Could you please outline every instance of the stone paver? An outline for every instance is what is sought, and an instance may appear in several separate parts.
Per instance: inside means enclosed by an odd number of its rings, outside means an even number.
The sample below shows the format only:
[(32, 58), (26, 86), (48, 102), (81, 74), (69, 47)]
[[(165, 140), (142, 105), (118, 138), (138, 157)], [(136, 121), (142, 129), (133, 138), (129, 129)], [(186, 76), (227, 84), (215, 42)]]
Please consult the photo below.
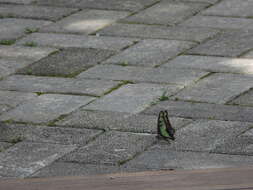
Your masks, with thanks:
[(89, 68), (101, 62), (107, 58), (114, 54), (114, 51), (106, 50), (91, 49), (79, 48), (68, 48), (53, 54), (39, 61), (20, 70), (19, 71), (18, 73), (25, 74), (29, 74), (43, 76), (53, 76), (68, 77), (76, 75)]
[(40, 77), (21, 75), (14, 75), (9, 77), (4, 80), (0, 81), (0, 90), (10, 90), (28, 92), (51, 93), (77, 94), (83, 94), (83, 95), (87, 94), (96, 96), (100, 96), (109, 91), (116, 86), (120, 85), (120, 82), (108, 81), (93, 80), (79, 79), (61, 78), (51, 77)]
[(102, 28), (115, 22), (120, 19), (124, 18), (130, 14), (129, 12), (116, 11), (96, 10), (84, 10), (82, 11), (77, 13), (63, 19), (46, 27), (45, 27), (40, 31), (47, 32), (69, 33), (85, 34), (89, 34), (94, 32)]
[[(170, 169), (192, 169), (230, 167), (252, 165), (253, 147), (253, 40), (253, 0), (183, 0), (40, 0), (0, 0), (0, 178), (48, 177), (53, 176), (84, 175)], [(157, 137), (157, 115), (162, 110), (168, 110), (170, 120), (176, 131), (176, 140), (167, 142)]]
[(214, 29), (204, 28), (189, 27), (179, 26), (172, 27), (162, 26), (157, 26), (141, 24), (122, 24), (119, 23), (108, 26), (101, 30), (97, 32), (98, 34), (111, 36), (128, 37), (149, 38), (158, 38), (162, 39), (179, 40), (193, 41), (200, 42), (217, 34), (219, 31)]
[(127, 38), (107, 37), (87, 36), (75, 35), (65, 34), (43, 33), (34, 33), (18, 41), (18, 44), (25, 44), (28, 42), (33, 42), (39, 45), (44, 46), (60, 47), (65, 48), (73, 47), (86, 48), (95, 48), (102, 49), (115, 50), (119, 50), (123, 48), (133, 44), (133, 42), (137, 40), (132, 38), (131, 39)]
[(186, 42), (171, 40), (165, 41), (167, 40), (160, 40), (146, 39), (148, 40), (144, 40), (120, 53), (106, 60), (104, 63), (111, 63), (120, 64), (124, 63), (132, 65), (136, 65), (153, 66), (158, 65), (173, 57), (182, 52), (185, 51), (195, 45), (194, 43), (190, 42)]
[(208, 5), (209, 4), (193, 3), (184, 3), (169, 1), (161, 1), (161, 2), (153, 6), (125, 19), (122, 19), (126, 22), (141, 23), (150, 24), (154, 24), (173, 25), (181, 22), (185, 19), (195, 14)]
[(131, 161), (123, 166), (126, 170), (135, 171), (133, 170), (142, 171), (148, 170), (175, 169), (198, 169), (217, 168), (221, 168), (240, 167), (245, 166), (252, 165), (252, 157), (244, 156), (240, 156), (220, 154), (213, 154), (198, 152), (183, 152), (175, 151), (168, 146), (164, 146), (156, 145), (136, 158), (136, 159)]
[(102, 9), (117, 10), (136, 11), (142, 9), (147, 6), (151, 5), (156, 2), (159, 0), (127, 0), (129, 1), (121, 0), (112, 0), (108, 1), (104, 0), (96, 0), (92, 1), (86, 0), (79, 1), (81, 0), (53, 0), (55, 1), (47, 0), (37, 0), (37, 4), (42, 5), (59, 6), (70, 7), (83, 8)]
[(253, 51), (249, 51), (249, 52), (242, 56), (245, 58), (251, 58), (249, 59), (253, 58)]
[(253, 87), (253, 77), (247, 77), (242, 75), (234, 74), (214, 74), (212, 75), (207, 77), (196, 83), (195, 85), (187, 87), (178, 94), (175, 96), (180, 99), (193, 101), (204, 102), (214, 103), (218, 104), (222, 104), (226, 103), (246, 91)]
[(0, 3), (7, 3), (22, 4), (29, 4), (34, 2), (36, 0), (0, 0)]
[(7, 4), (5, 5), (1, 5), (0, 10), (0, 15), (3, 17), (8, 17), (27, 18), (33, 19), (50, 20), (55, 21), (65, 16), (67, 16), (77, 11), (78, 9), (69, 8), (65, 8), (51, 7), (43, 6), (25, 5), (27, 6), (21, 5), (11, 5)]
[(143, 151), (154, 143), (155, 143), (156, 139), (155, 135), (145, 134), (126, 133), (126, 132), (122, 133), (120, 132), (110, 131), (100, 136), (94, 141), (88, 145), (80, 148), (69, 154), (60, 159), (61, 161), (74, 162), (78, 162), (88, 164), (107, 164), (114, 165), (121, 164), (129, 159), (133, 157), (138, 153)]
[(94, 1), (86, 0), (81, 0), (83, 1), (79, 1), (78, 6), (84, 8), (103, 9), (119, 10), (136, 11), (142, 9), (155, 3), (159, 1), (157, 0), (126, 0), (128, 1), (122, 0), (109, 0), (111, 1), (103, 0), (92, 0)]
[(253, 28), (253, 21), (252, 19), (242, 18), (224, 17), (210, 16), (196, 16), (187, 20), (181, 24), (182, 26), (201, 27), (206, 27), (220, 29), (237, 29), (252, 30)]
[(128, 66), (106, 65), (100, 65), (89, 69), (77, 76), (80, 78), (92, 78), (94, 79), (99, 78), (109, 80), (124, 80), (142, 82), (165, 83), (176, 84), (183, 85), (191, 83), (208, 74), (207, 72), (198, 71), (194, 70), (172, 69), (160, 68), (150, 68), (138, 67)]
[(9, 58), (17, 60), (27, 60), (35, 62), (55, 52), (57, 52), (57, 49), (53, 48), (34, 47), (13, 46), (12, 46), (0, 46), (0, 57), (3, 58)]
[(5, 77), (18, 71), (18, 70), (30, 65), (31, 64), (43, 58), (56, 51), (58, 50), (51, 48), (37, 48), (31, 49), (33, 48), (14, 46), (4, 47), (0, 46), (0, 78)]
[(12, 144), (10, 143), (4, 142), (0, 142), (0, 152), (2, 152), (8, 148), (12, 146)]
[(214, 4), (220, 0), (183, 0), (186, 2), (196, 2), (207, 3)]
[[(191, 54), (211, 55), (222, 56), (235, 57), (251, 49), (252, 49), (253, 44), (253, 40), (252, 35), (253, 37), (253, 32), (251, 31), (230, 31), (217, 36), (217, 37), (199, 45), (195, 48), (194, 48), (187, 52)], [(253, 26), (252, 23), (251, 26)]]
[(0, 104), (0, 114), (10, 109), (11, 109), (11, 107), (7, 105)]
[(0, 40), (3, 40), (16, 39), (24, 35), (27, 28), (28, 29), (35, 29), (40, 28), (51, 23), (50, 21), (37, 20), (25, 19), (6, 18), (4, 19), (0, 19)]
[(32, 177), (50, 177), (69, 176), (79, 176), (92, 175), (112, 173), (116, 173), (120, 172), (120, 168), (117, 166), (109, 165), (105, 165), (85, 164), (77, 163), (65, 162), (54, 162), (54, 163), (40, 170), (31, 176)]
[[(92, 110), (109, 111), (113, 111), (131, 113), (137, 113), (143, 110), (148, 107), (151, 103), (155, 101), (165, 93), (169, 96), (170, 96), (180, 90), (180, 86), (168, 85), (150, 84), (146, 84), (141, 83), (137, 84), (130, 84), (126, 85), (115, 91), (97, 100), (85, 107), (85, 109)], [(145, 94), (145, 96), (142, 95)]]
[(81, 8), (76, 4), (81, 0), (53, 0), (55, 1), (49, 0), (32, 0), (38, 5), (46, 5), (56, 7), (72, 7)]
[(179, 56), (165, 64), (161, 66), (163, 67), (172, 68), (193, 69), (197, 69), (209, 71), (214, 72), (227, 72), (238, 73), (253, 74), (253, 64), (252, 59), (229, 58), (222, 57), (206, 56), (204, 56), (184, 55), (180, 56)]
[(232, 101), (231, 100), (231, 104), (242, 105), (249, 106), (253, 106), (253, 89), (252, 89), (247, 92), (238, 97)]
[(33, 93), (13, 92), (15, 91), (0, 91), (0, 106), (1, 104), (2, 108), (0, 108), (0, 114), (12, 108), (14, 108), (20, 104), (28, 101), (33, 99), (37, 97), (37, 95)]
[[(132, 132), (151, 133), (157, 133), (157, 117), (150, 115), (140, 115), (138, 114), (134, 115), (127, 113), (118, 112), (102, 111), (89, 111), (84, 109), (77, 110), (77, 111), (69, 115), (62, 120), (56, 122), (56, 125), (61, 126), (68, 126), (80, 128), (84, 128), (97, 129), (97, 128), (107, 130), (116, 130)], [(177, 129), (181, 128), (192, 122), (192, 120), (188, 119), (172, 117), (170, 120), (171, 124)]]
[(53, 162), (53, 161), (74, 150), (76, 146), (70, 145), (65, 145), (41, 143), (30, 143), (22, 142), (13, 146), (5, 151), (0, 153), (0, 164), (1, 162), (0, 175), (7, 177), (26, 177), (32, 174), (38, 170), (48, 165)]
[(217, 147), (216, 148), (213, 152), (218, 153), (236, 154), (243, 155), (253, 155), (253, 131), (251, 126), (251, 129), (240, 135), (221, 145)]
[(45, 126), (25, 125), (17, 124), (19, 125), (11, 124), (1, 124), (0, 131), (1, 132), (0, 137), (0, 141), (11, 142), (17, 139), (28, 142), (36, 142), (56, 144), (69, 145), (74, 145), (83, 146), (85, 145), (91, 140), (95, 137), (101, 134), (103, 132), (100, 130), (81, 129), (65, 128), (53, 127)]
[(176, 134), (176, 138), (175, 143), (172, 144), (172, 148), (176, 150), (189, 151), (202, 151), (209, 152), (213, 150), (217, 147), (222, 145), (226, 142), (232, 139), (246, 130), (253, 127), (253, 123), (224, 121), (206, 120), (200, 120), (190, 124), (183, 128)]
[(47, 95), (42, 95), (26, 103), (21, 105), (10, 111), (5, 113), (0, 116), (0, 120), (4, 121), (6, 120), (10, 120), (24, 122), (40, 123), (44, 123), (49, 122), (55, 119), (64, 114), (67, 114), (90, 102), (91, 101), (95, 98), (84, 96), (61, 95), (49, 94), (45, 94)]
[(1, 59), (0, 57), (0, 78), (7, 76), (14, 73), (20, 68), (22, 68), (32, 63), (32, 62), (26, 60), (22, 60), (6, 59)]
[(253, 2), (250, 0), (245, 0), (239, 3), (238, 2), (237, 0), (223, 0), (223, 1), (202, 12), (202, 14), (207, 15), (215, 15), (222, 16), (247, 17), (252, 17), (253, 15), (252, 9), (253, 7)]
[(220, 105), (216, 104), (200, 103), (187, 102), (179, 101), (165, 101), (149, 108), (143, 112), (141, 113), (152, 115), (156, 115), (158, 114), (160, 110), (164, 110), (164, 109), (168, 110), (168, 112), (170, 116), (179, 117), (189, 118), (200, 119), (212, 119), (223, 120), (236, 121), (249, 122), (253, 122), (252, 113), (253, 115), (253, 108), (251, 107), (236, 106), (228, 105)]

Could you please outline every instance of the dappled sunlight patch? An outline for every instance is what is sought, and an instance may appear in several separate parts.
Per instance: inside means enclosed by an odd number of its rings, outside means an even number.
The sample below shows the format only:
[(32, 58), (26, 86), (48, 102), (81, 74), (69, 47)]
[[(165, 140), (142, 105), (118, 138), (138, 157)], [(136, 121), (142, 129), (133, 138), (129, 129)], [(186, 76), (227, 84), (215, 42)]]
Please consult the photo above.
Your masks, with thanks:
[(234, 58), (207, 56), (184, 55), (183, 55), (176, 58), (163, 65), (164, 67), (175, 68), (193, 69), (204, 70), (214, 72), (220, 72), (237, 73), (241, 73), (253, 76), (253, 59), (235, 58)]
[(96, 30), (101, 27), (106, 25), (112, 22), (112, 20), (110, 19), (93, 19), (95, 20), (89, 19), (91, 20), (81, 20), (71, 23), (67, 24), (69, 25), (63, 26), (64, 29), (69, 30), (79, 31), (83, 31), (85, 32), (86, 28), (88, 31), (92, 30)]

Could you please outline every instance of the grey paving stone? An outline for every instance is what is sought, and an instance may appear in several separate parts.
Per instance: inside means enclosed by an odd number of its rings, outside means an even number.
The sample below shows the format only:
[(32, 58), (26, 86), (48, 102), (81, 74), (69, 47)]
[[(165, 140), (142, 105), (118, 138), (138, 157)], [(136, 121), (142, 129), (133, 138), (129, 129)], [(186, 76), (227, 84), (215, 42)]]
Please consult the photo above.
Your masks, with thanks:
[(238, 122), (232, 121), (234, 122), (228, 121), (203, 120), (199, 120), (194, 122), (179, 130), (176, 134), (176, 139), (173, 143), (171, 147), (176, 150), (189, 151), (202, 151), (209, 152), (213, 150), (219, 146), (241, 134), (243, 132), (251, 127), (253, 127), (253, 123)]
[(67, 47), (92, 48), (104, 49), (113, 50), (119, 50), (132, 44), (137, 39), (130, 38), (132, 39), (127, 38), (107, 37), (87, 36), (73, 35), (67, 34), (39, 33), (34, 33), (18, 41), (18, 44), (24, 44), (28, 42), (33, 42), (38, 44), (39, 45), (43, 46), (62, 47), (69, 48)]
[(0, 91), (0, 104), (4, 104), (8, 105), (12, 107), (14, 107), (18, 105), (22, 102), (30, 100), (36, 97), (37, 97), (37, 95), (33, 93), (13, 92), (15, 91)]
[(126, 85), (115, 91), (101, 98), (86, 106), (85, 109), (92, 110), (109, 111), (113, 111), (131, 113), (137, 113), (144, 110), (146, 108), (154, 101), (155, 101), (165, 93), (166, 93), (168, 97), (177, 92), (181, 88), (178, 86), (170, 85), (148, 84), (138, 83), (140, 84), (130, 84)]
[(53, 0), (55, 1), (49, 0), (35, 0), (35, 3), (38, 5), (46, 5), (60, 7), (73, 7), (80, 8), (80, 6), (78, 6), (78, 2), (80, 2), (80, 0)]
[(214, 15), (225, 16), (229, 16), (248, 17), (252, 17), (253, 15), (252, 9), (253, 7), (253, 2), (250, 0), (245, 0), (239, 3), (238, 2), (237, 0), (224, 0), (219, 3), (203, 11), (202, 14), (207, 15)]
[(243, 56), (245, 58), (253, 58), (253, 51), (250, 51)]
[(233, 104), (242, 105), (249, 106), (253, 106), (253, 89), (252, 89), (247, 92), (238, 97), (229, 103)]
[(208, 74), (207, 72), (203, 72), (194, 70), (172, 69), (160, 68), (146, 68), (142, 67), (124, 66), (125, 67), (114, 65), (100, 65), (89, 69), (86, 71), (77, 76), (80, 78), (99, 78), (109, 80), (125, 80), (141, 82), (167, 83), (184, 85), (187, 84), (191, 83)]
[[(132, 132), (157, 133), (157, 117), (150, 115), (134, 115), (126, 113), (119, 112), (101, 111), (90, 111), (83, 109), (81, 109), (69, 115), (62, 120), (56, 122), (56, 125), (63, 126), (72, 127), (97, 129), (97, 128), (106, 130), (110, 129), (112, 130), (116, 130)], [(173, 127), (179, 129), (183, 127), (192, 122), (192, 120), (188, 119), (172, 117), (170, 121)]]
[(156, 24), (173, 25), (181, 22), (190, 16), (191, 16), (207, 6), (209, 4), (193, 3), (184, 3), (168, 1), (161, 1), (161, 2), (136, 14), (127, 18), (128, 19), (123, 19), (124, 21), (129, 22), (139, 23), (152, 24)]
[(70, 33), (85, 34), (89, 34), (94, 32), (102, 28), (115, 22), (120, 19), (124, 18), (130, 14), (129, 12), (118, 11), (102, 10), (84, 10), (82, 11), (67, 17), (42, 29), (41, 31), (46, 32)]
[(248, 51), (248, 50), (252, 49), (253, 40), (252, 35), (253, 37), (253, 32), (249, 31), (230, 31), (216, 37), (216, 38), (210, 40), (197, 46), (189, 51), (187, 52), (189, 53), (205, 55), (212, 55), (223, 56), (234, 57), (238, 56), (244, 52)]
[(205, 3), (214, 4), (220, 0), (181, 0), (179, 1), (190, 2), (198, 2)]
[[(54, 48), (35, 47), (14, 46), (0, 46), (0, 57), (3, 58), (9, 58), (19, 60), (17, 61), (23, 60), (27, 60), (32, 61), (34, 62), (39, 60), (42, 58), (46, 57), (52, 53), (56, 52), (58, 50)], [(20, 68), (19, 66), (18, 68)]]
[(24, 5), (11, 5), (7, 4), (5, 5), (1, 5), (0, 10), (0, 15), (3, 17), (9, 17), (26, 18), (37, 19), (46, 20), (50, 20), (55, 21), (65, 16), (67, 16), (74, 12), (78, 10), (79, 9), (64, 8), (54, 7), (44, 6)]
[[(229, 141), (228, 141), (217, 147), (216, 148), (216, 149), (212, 151), (215, 152), (227, 154), (232, 154), (249, 155), (253, 155), (253, 138), (252, 127), (251, 129), (242, 134), (241, 135), (234, 138)], [(253, 123), (252, 126), (253, 128)]]
[(60, 159), (61, 161), (76, 162), (90, 164), (106, 164), (115, 165), (120, 164), (125, 161), (134, 157), (138, 153), (142, 152), (156, 141), (155, 135), (130, 133), (124, 132), (125, 133), (120, 132), (110, 131), (100, 136), (94, 141), (88, 145), (80, 148), (69, 154)]
[(0, 104), (0, 114), (10, 109), (11, 109), (11, 107), (7, 105)]
[(114, 51), (106, 50), (89, 49), (75, 48), (69, 48), (61, 51), (57, 53), (51, 55), (39, 61), (24, 68), (19, 70), (18, 73), (25, 74), (29, 74), (43, 76), (57, 76), (68, 77), (76, 75), (89, 68), (101, 62), (107, 58), (114, 54)]
[(103, 0), (92, 0), (94, 1), (86, 0), (81, 0), (83, 1), (79, 1), (78, 6), (84, 8), (104, 9), (119, 10), (137, 11), (153, 4), (159, 0), (126, 0), (128, 1), (122, 0), (109, 0), (111, 1)]
[(81, 129), (65, 128), (56, 127), (42, 126), (29, 125), (13, 124), (0, 124), (0, 141), (11, 142), (17, 138), (27, 142), (36, 142), (56, 144), (71, 145), (76, 145), (80, 146), (81, 145), (83, 146), (87, 144), (86, 143), (103, 132), (100, 130)]
[(252, 137), (250, 140), (245, 138), (243, 139), (238, 139), (234, 140), (234, 139), (227, 143), (221, 147), (217, 147), (216, 150), (212, 151), (215, 153), (221, 153), (226, 154), (241, 155), (252, 156), (253, 154), (253, 142)]
[(114, 64), (126, 63), (132, 65), (136, 65), (153, 66), (158, 65), (186, 50), (189, 49), (195, 45), (195, 44), (196, 43), (171, 40), (164, 40), (146, 39), (116, 55), (106, 60), (104, 63), (116, 63)]
[(0, 3), (7, 3), (22, 4), (29, 4), (34, 2), (36, 0), (0, 0)]
[(177, 26), (173, 27), (162, 26), (158, 26), (139, 24), (122, 24), (118, 23), (107, 27), (97, 32), (98, 34), (112, 36), (132, 37), (145, 38), (158, 38), (174, 40), (182, 40), (195, 41), (200, 42), (208, 38), (212, 37), (218, 33), (218, 30), (206, 28), (188, 27)]
[(91, 101), (95, 99), (91, 97), (82, 96), (60, 95), (50, 94), (46, 94), (48, 95), (43, 95), (39, 96), (39, 97), (19, 106), (12, 110), (3, 114), (0, 116), (0, 120), (10, 120), (23, 122), (44, 123), (49, 122), (55, 119), (64, 114), (67, 114), (90, 102)]
[(249, 129), (249, 130), (239, 136), (240, 137), (246, 137), (247, 138), (248, 137), (253, 138), (253, 129)]
[(0, 152), (2, 152), (8, 148), (12, 146), (12, 144), (10, 143), (4, 142), (0, 142)]
[(180, 92), (180, 93), (175, 96), (180, 99), (193, 101), (213, 103), (219, 104), (223, 104), (233, 99), (239, 95), (253, 87), (253, 77), (236, 74), (227, 74), (221, 73), (223, 74), (216, 73), (201, 80), (196, 83), (195, 85), (187, 87)]
[(241, 156), (218, 154), (213, 154), (198, 152), (185, 152), (175, 151), (171, 149), (167, 146), (156, 145), (136, 158), (136, 159), (132, 160), (124, 165), (122, 166), (128, 170), (137, 170), (141, 171), (150, 170), (173, 169), (198, 169), (219, 168), (240, 167), (245, 166), (252, 165), (253, 161), (252, 162), (252, 157), (245, 156)]
[(120, 172), (120, 168), (118, 166), (104, 165), (83, 164), (67, 162), (54, 162), (54, 163), (40, 170), (31, 176), (32, 177), (36, 177), (36, 178), (40, 177), (41, 178), (46, 177), (50, 177), (69, 176), (77, 176), (94, 175), (112, 173), (116, 173)]
[(13, 146), (0, 154), (0, 164), (1, 162), (0, 174), (6, 177), (18, 177), (22, 178), (28, 176), (32, 174), (38, 170), (52, 163), (52, 162), (75, 149), (75, 146), (71, 145), (62, 145), (42, 143), (30, 143), (22, 142)]
[(242, 18), (225, 17), (211, 16), (203, 16), (197, 15), (199, 16), (195, 16), (187, 20), (181, 24), (182, 26), (201, 27), (206, 27), (220, 29), (237, 29), (252, 30), (253, 28), (253, 21), (252, 19)]
[(20, 68), (24, 67), (32, 63), (32, 61), (22, 60), (10, 59), (6, 58), (2, 59), (0, 57), (0, 78), (2, 78), (14, 73)]
[(38, 28), (42, 27), (51, 23), (50, 21), (37, 20), (25, 19), (18, 19), (10, 18), (6, 18), (4, 19), (0, 19), (0, 40), (5, 40), (16, 39), (24, 35), (26, 28), (32, 28), (30, 29)]
[(116, 86), (120, 85), (120, 82), (108, 81), (95, 80), (79, 79), (62, 78), (50, 77), (38, 77), (22, 75), (12, 75), (4, 80), (0, 81), (0, 90), (7, 90), (29, 92), (52, 93), (76, 94), (83, 94), (83, 95), (87, 94), (96, 96), (100, 96), (109, 91)]
[(199, 70), (197, 69), (204, 70), (214, 72), (231, 72), (236, 73), (253, 74), (253, 63), (251, 59), (228, 58), (223, 57), (205, 56), (204, 56), (203, 56), (181, 55), (183, 56), (179, 56), (165, 64), (161, 67), (173, 68), (194, 69)]
[(35, 98), (36, 98), (37, 95), (33, 93), (13, 92), (15, 91), (0, 91), (0, 105), (4, 106), (2, 107), (4, 108), (0, 109), (0, 113), (4, 113), (3, 112), (8, 110), (12, 108), (14, 108), (20, 104), (26, 102)]
[(225, 105), (212, 104), (202, 103), (184, 102), (180, 101), (165, 101), (149, 108), (143, 112), (141, 113), (145, 114), (154, 115), (158, 115), (159, 111), (164, 109), (168, 110), (168, 112), (170, 116), (179, 117), (189, 118), (202, 119), (212, 119), (223, 120), (236, 121), (249, 122), (253, 122), (252, 113), (253, 115), (253, 108), (251, 107)]

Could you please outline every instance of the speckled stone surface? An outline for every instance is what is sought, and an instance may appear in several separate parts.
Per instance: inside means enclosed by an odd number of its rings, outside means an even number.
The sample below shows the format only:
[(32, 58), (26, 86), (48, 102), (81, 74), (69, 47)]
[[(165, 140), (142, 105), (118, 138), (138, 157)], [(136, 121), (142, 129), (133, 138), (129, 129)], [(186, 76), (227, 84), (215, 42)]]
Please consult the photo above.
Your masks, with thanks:
[[(20, 178), (88, 175), (170, 169), (177, 170), (234, 167), (252, 165), (253, 147), (253, 29), (253, 0), (63, 0), (0, 0), (0, 178)], [(157, 138), (157, 116), (161, 110), (167, 110), (170, 123), (176, 130), (175, 141)]]

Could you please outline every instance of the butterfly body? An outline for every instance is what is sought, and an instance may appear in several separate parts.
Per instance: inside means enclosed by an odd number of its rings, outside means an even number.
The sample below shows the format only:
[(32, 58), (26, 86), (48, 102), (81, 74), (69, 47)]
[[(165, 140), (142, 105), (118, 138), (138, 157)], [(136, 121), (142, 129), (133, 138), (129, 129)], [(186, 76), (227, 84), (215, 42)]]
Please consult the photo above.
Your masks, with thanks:
[(158, 138), (159, 137), (161, 137), (165, 139), (165, 140), (172, 139), (170, 140), (175, 140), (174, 134), (175, 136), (175, 130), (172, 126), (169, 120), (168, 116), (168, 112), (166, 110), (164, 111), (160, 111), (158, 118), (157, 127)]

